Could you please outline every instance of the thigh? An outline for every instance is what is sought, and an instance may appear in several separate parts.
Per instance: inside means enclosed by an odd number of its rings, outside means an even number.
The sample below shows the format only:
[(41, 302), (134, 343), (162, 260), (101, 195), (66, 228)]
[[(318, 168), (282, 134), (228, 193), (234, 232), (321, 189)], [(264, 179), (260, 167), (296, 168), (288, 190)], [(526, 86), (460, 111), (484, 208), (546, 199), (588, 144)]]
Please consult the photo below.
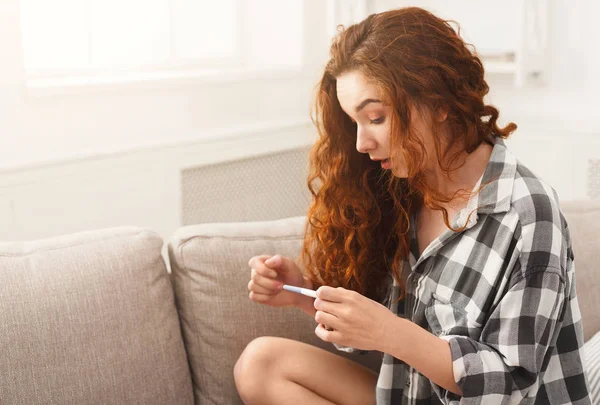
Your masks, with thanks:
[(375, 404), (375, 388), (378, 376), (374, 371), (353, 361), (338, 355), (302, 342), (276, 337), (261, 337), (251, 342), (245, 351), (248, 356), (244, 361), (256, 357), (268, 362), (271, 373), (309, 389), (318, 395), (336, 404), (343, 405), (358, 405)]

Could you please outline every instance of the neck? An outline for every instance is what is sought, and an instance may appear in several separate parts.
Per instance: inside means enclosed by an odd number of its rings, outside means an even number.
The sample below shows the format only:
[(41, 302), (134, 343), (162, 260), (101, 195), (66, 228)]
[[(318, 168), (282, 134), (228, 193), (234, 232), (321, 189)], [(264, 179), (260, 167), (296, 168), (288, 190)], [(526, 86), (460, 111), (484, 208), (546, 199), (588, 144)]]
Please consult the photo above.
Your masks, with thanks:
[(450, 202), (446, 205), (450, 208), (461, 207), (465, 205), (470, 197), (470, 194), (479, 179), (483, 174), (489, 161), (493, 148), (488, 142), (482, 142), (475, 151), (469, 154), (465, 152), (460, 157), (458, 161), (463, 163), (459, 168), (449, 173), (450, 180), (443, 174), (442, 170), (438, 166), (435, 176), (435, 182), (437, 189), (446, 196), (451, 197), (458, 192), (462, 193), (466, 190), (466, 194), (459, 194)]

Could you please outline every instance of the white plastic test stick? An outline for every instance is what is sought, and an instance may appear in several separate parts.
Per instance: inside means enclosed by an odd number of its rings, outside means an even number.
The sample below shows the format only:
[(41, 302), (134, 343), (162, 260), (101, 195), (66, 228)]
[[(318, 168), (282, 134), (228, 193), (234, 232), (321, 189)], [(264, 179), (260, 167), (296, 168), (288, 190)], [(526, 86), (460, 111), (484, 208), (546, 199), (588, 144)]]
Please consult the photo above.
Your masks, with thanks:
[(313, 298), (317, 298), (316, 291), (312, 290), (284, 284), (282, 289), (289, 291), (308, 296)]

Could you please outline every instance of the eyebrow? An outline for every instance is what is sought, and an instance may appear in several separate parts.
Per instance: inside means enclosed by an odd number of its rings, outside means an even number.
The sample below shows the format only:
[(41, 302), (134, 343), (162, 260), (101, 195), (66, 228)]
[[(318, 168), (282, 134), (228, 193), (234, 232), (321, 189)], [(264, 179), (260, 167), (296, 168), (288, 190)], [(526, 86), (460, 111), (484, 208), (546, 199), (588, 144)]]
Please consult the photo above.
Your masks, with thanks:
[(370, 103), (381, 103), (381, 100), (368, 98), (368, 99), (363, 100), (356, 108), (356, 113), (359, 113), (364, 107)]

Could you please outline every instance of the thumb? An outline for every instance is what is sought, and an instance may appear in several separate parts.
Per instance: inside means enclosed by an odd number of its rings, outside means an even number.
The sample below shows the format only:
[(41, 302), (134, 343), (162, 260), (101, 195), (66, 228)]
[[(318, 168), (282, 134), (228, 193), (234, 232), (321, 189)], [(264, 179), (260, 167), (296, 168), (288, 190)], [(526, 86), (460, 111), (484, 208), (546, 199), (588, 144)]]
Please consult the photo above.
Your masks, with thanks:
[(288, 257), (284, 257), (278, 254), (266, 260), (264, 263), (269, 267), (280, 270), (284, 272), (287, 272), (294, 268), (295, 262)]
[(278, 268), (280, 267), (282, 263), (282, 259), (280, 255), (275, 255), (264, 261), (264, 264), (272, 268)]

